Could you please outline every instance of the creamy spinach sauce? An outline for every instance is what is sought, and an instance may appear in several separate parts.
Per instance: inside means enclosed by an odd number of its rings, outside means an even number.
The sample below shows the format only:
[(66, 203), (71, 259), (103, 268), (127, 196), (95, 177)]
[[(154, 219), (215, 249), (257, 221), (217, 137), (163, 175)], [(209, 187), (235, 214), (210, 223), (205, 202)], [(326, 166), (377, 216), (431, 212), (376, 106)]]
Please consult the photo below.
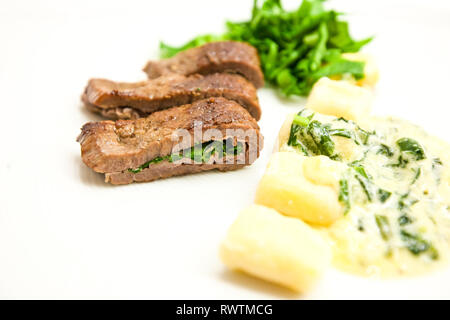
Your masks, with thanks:
[(450, 180), (448, 171), (450, 149), (449, 145), (425, 133), (422, 129), (405, 121), (393, 118), (368, 118), (363, 126), (345, 119), (315, 114), (306, 109), (293, 117), (286, 143), (281, 146), (280, 150), (290, 150), (309, 156), (325, 155), (334, 160), (346, 164), (340, 178), (338, 198), (345, 209), (345, 215), (330, 227), (324, 229), (334, 248), (336, 265), (344, 269), (365, 274), (414, 274), (428, 269), (446, 259), (449, 250), (450, 238), (449, 184)]

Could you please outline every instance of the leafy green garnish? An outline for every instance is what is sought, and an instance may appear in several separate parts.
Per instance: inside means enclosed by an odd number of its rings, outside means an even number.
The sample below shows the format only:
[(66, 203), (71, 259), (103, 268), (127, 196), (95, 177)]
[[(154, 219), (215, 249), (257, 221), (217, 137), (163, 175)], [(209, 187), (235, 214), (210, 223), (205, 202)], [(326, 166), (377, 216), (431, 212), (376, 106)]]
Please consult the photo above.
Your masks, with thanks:
[(227, 155), (237, 155), (241, 154), (244, 150), (243, 144), (239, 142), (234, 147), (227, 146), (227, 141), (209, 141), (194, 146), (189, 149), (184, 150), (178, 153), (174, 153), (166, 156), (161, 157), (157, 157), (143, 164), (137, 168), (129, 168), (128, 171), (134, 173), (138, 173), (147, 168), (151, 165), (166, 161), (172, 162), (180, 160), (187, 157), (196, 163), (204, 163), (208, 162), (212, 155), (219, 151), (219, 158), (223, 157)]
[(350, 36), (348, 23), (339, 19), (340, 13), (325, 9), (322, 0), (303, 0), (298, 10), (288, 11), (283, 8), (280, 0), (266, 0), (260, 1), (254, 0), (252, 12), (250, 20), (243, 22), (226, 22), (226, 33), (219, 35), (201, 35), (179, 47), (174, 47), (161, 43), (161, 58), (170, 57), (181, 51), (212, 41), (227, 40), (234, 40), (247, 42), (256, 47), (259, 53), (262, 67), (266, 80), (270, 83), (280, 88), (285, 95), (307, 95), (311, 89), (312, 85), (321, 77), (348, 74), (357, 79), (364, 77), (364, 63), (344, 59), (341, 54), (347, 52), (356, 52), (373, 39), (369, 38), (357, 41)]
[(203, 45), (209, 42), (224, 40), (226, 40), (223, 36), (207, 35), (204, 35), (197, 37), (194, 39), (179, 47), (176, 47), (170, 46), (162, 42), (160, 42), (160, 54), (161, 58), (168, 58), (173, 56), (179, 52), (191, 48)]
[(416, 140), (409, 138), (402, 138), (398, 140), (397, 139), (396, 143), (402, 152), (412, 155), (415, 159), (416, 160), (422, 160), (426, 158), (424, 150)]
[(439, 258), (438, 252), (431, 243), (425, 240), (418, 234), (413, 234), (403, 230), (400, 231), (401, 238), (405, 244), (406, 248), (415, 255), (419, 255), (423, 253), (428, 252), (431, 259), (435, 260)]
[(364, 64), (363, 62), (344, 60), (346, 59), (339, 58), (326, 64), (318, 70), (311, 75), (311, 78), (316, 81), (322, 77), (327, 77), (345, 74), (352, 74), (355, 79), (360, 79), (364, 78)]

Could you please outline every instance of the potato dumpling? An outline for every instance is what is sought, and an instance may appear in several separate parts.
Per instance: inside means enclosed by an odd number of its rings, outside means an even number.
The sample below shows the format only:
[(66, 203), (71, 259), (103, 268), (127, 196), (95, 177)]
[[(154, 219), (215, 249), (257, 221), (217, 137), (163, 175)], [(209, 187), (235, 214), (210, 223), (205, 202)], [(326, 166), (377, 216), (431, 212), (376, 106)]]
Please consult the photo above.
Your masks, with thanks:
[(342, 117), (349, 120), (353, 120), (357, 122), (362, 121), (369, 115), (373, 99), (371, 91), (365, 88), (342, 81), (331, 80), (325, 77), (317, 81), (312, 90), (306, 104), (306, 107), (317, 112), (328, 115), (332, 115), (338, 117)]
[(299, 218), (309, 223), (328, 226), (343, 215), (344, 209), (338, 199), (339, 191), (339, 177), (344, 171), (343, 165), (339, 162), (331, 160), (326, 156), (308, 157), (292, 152), (279, 152), (272, 155), (268, 165), (266, 171), (259, 184), (256, 193), (255, 202), (275, 209), (286, 215)]
[(321, 155), (321, 156), (308, 157), (304, 159), (303, 166), (303, 170), (305, 178), (311, 182), (317, 185), (333, 187), (332, 188), (337, 191), (339, 188), (339, 180), (341, 179), (344, 168), (341, 163), (336, 162), (325, 156)]
[(373, 57), (367, 54), (362, 53), (358, 52), (359, 53), (346, 53), (342, 54), (342, 58), (352, 61), (359, 61), (365, 63), (364, 70), (364, 78), (355, 81), (357, 85), (362, 86), (373, 88), (379, 80), (379, 73), (378, 68)]
[(357, 146), (353, 140), (343, 137), (336, 136), (332, 138), (334, 140), (336, 153), (340, 155), (342, 159), (349, 162), (354, 161), (360, 159), (364, 156), (364, 152), (361, 148), (357, 148)]
[(230, 228), (226, 237), (220, 248), (220, 255), (223, 262), (231, 269), (238, 270), (287, 287), (298, 292), (304, 292), (314, 284), (329, 264), (331, 259), (331, 251), (329, 245), (318, 232), (300, 220), (283, 216), (273, 209), (258, 205), (253, 205), (243, 210)]

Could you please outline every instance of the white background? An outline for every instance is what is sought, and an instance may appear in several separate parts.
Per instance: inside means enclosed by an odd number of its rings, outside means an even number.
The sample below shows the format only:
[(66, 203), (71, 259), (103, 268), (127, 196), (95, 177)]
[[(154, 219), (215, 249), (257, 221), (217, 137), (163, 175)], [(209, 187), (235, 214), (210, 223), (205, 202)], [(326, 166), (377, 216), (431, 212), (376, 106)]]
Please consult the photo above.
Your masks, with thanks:
[[(141, 69), (149, 58), (156, 58), (159, 39), (176, 45), (200, 33), (222, 32), (224, 19), (240, 20), (249, 17), (252, 0), (222, 1), (0, 1), (0, 90), (1, 94), (0, 219), (0, 298), (228, 298), (239, 299), (268, 298), (450, 298), (450, 269), (424, 277), (406, 280), (386, 281), (358, 278), (330, 270), (315, 290), (306, 295), (299, 296), (267, 283), (227, 271), (217, 257), (219, 243), (240, 209), (252, 202), (256, 185), (264, 170), (278, 130), (286, 114), (300, 109), (304, 100), (285, 100), (268, 87), (259, 91), (263, 115), (260, 125), (267, 142), (262, 156), (252, 167), (224, 174), (213, 172), (147, 183), (116, 187), (104, 183), (102, 176), (94, 173), (81, 162), (79, 145), (75, 141), (81, 126), (88, 121), (101, 119), (82, 109), (79, 98), (88, 78), (103, 77), (121, 81), (134, 81), (146, 79)], [(347, 13), (356, 37), (375, 35), (377, 39), (365, 49), (376, 57), (381, 71), (374, 113), (398, 115), (416, 122), (449, 141), (450, 43), (450, 7), (447, 1), (331, 1), (328, 6)], [(295, 7), (299, 1), (285, 1), (287, 7)]]

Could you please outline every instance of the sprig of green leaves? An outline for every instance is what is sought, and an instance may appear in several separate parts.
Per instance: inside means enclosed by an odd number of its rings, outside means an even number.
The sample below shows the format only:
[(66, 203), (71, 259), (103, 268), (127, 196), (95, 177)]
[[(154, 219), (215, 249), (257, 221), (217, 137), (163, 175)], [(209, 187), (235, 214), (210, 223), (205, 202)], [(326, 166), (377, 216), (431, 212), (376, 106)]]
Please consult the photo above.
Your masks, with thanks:
[(364, 77), (364, 63), (344, 59), (341, 53), (358, 51), (373, 39), (369, 38), (357, 41), (351, 37), (348, 23), (339, 19), (341, 14), (333, 10), (326, 10), (323, 4), (324, 0), (303, 0), (298, 10), (288, 11), (283, 8), (280, 0), (263, 0), (261, 5), (258, 4), (262, 1), (254, 0), (254, 3), (250, 20), (243, 22), (226, 22), (227, 31), (221, 35), (201, 35), (179, 47), (171, 47), (161, 41), (160, 45), (162, 58), (170, 57), (181, 51), (212, 41), (229, 40), (244, 41), (256, 47), (259, 53), (262, 67), (266, 81), (277, 87), (286, 95), (297, 95), (304, 96), (308, 94), (314, 84), (320, 77), (341, 75), (348, 74), (357, 79)]

